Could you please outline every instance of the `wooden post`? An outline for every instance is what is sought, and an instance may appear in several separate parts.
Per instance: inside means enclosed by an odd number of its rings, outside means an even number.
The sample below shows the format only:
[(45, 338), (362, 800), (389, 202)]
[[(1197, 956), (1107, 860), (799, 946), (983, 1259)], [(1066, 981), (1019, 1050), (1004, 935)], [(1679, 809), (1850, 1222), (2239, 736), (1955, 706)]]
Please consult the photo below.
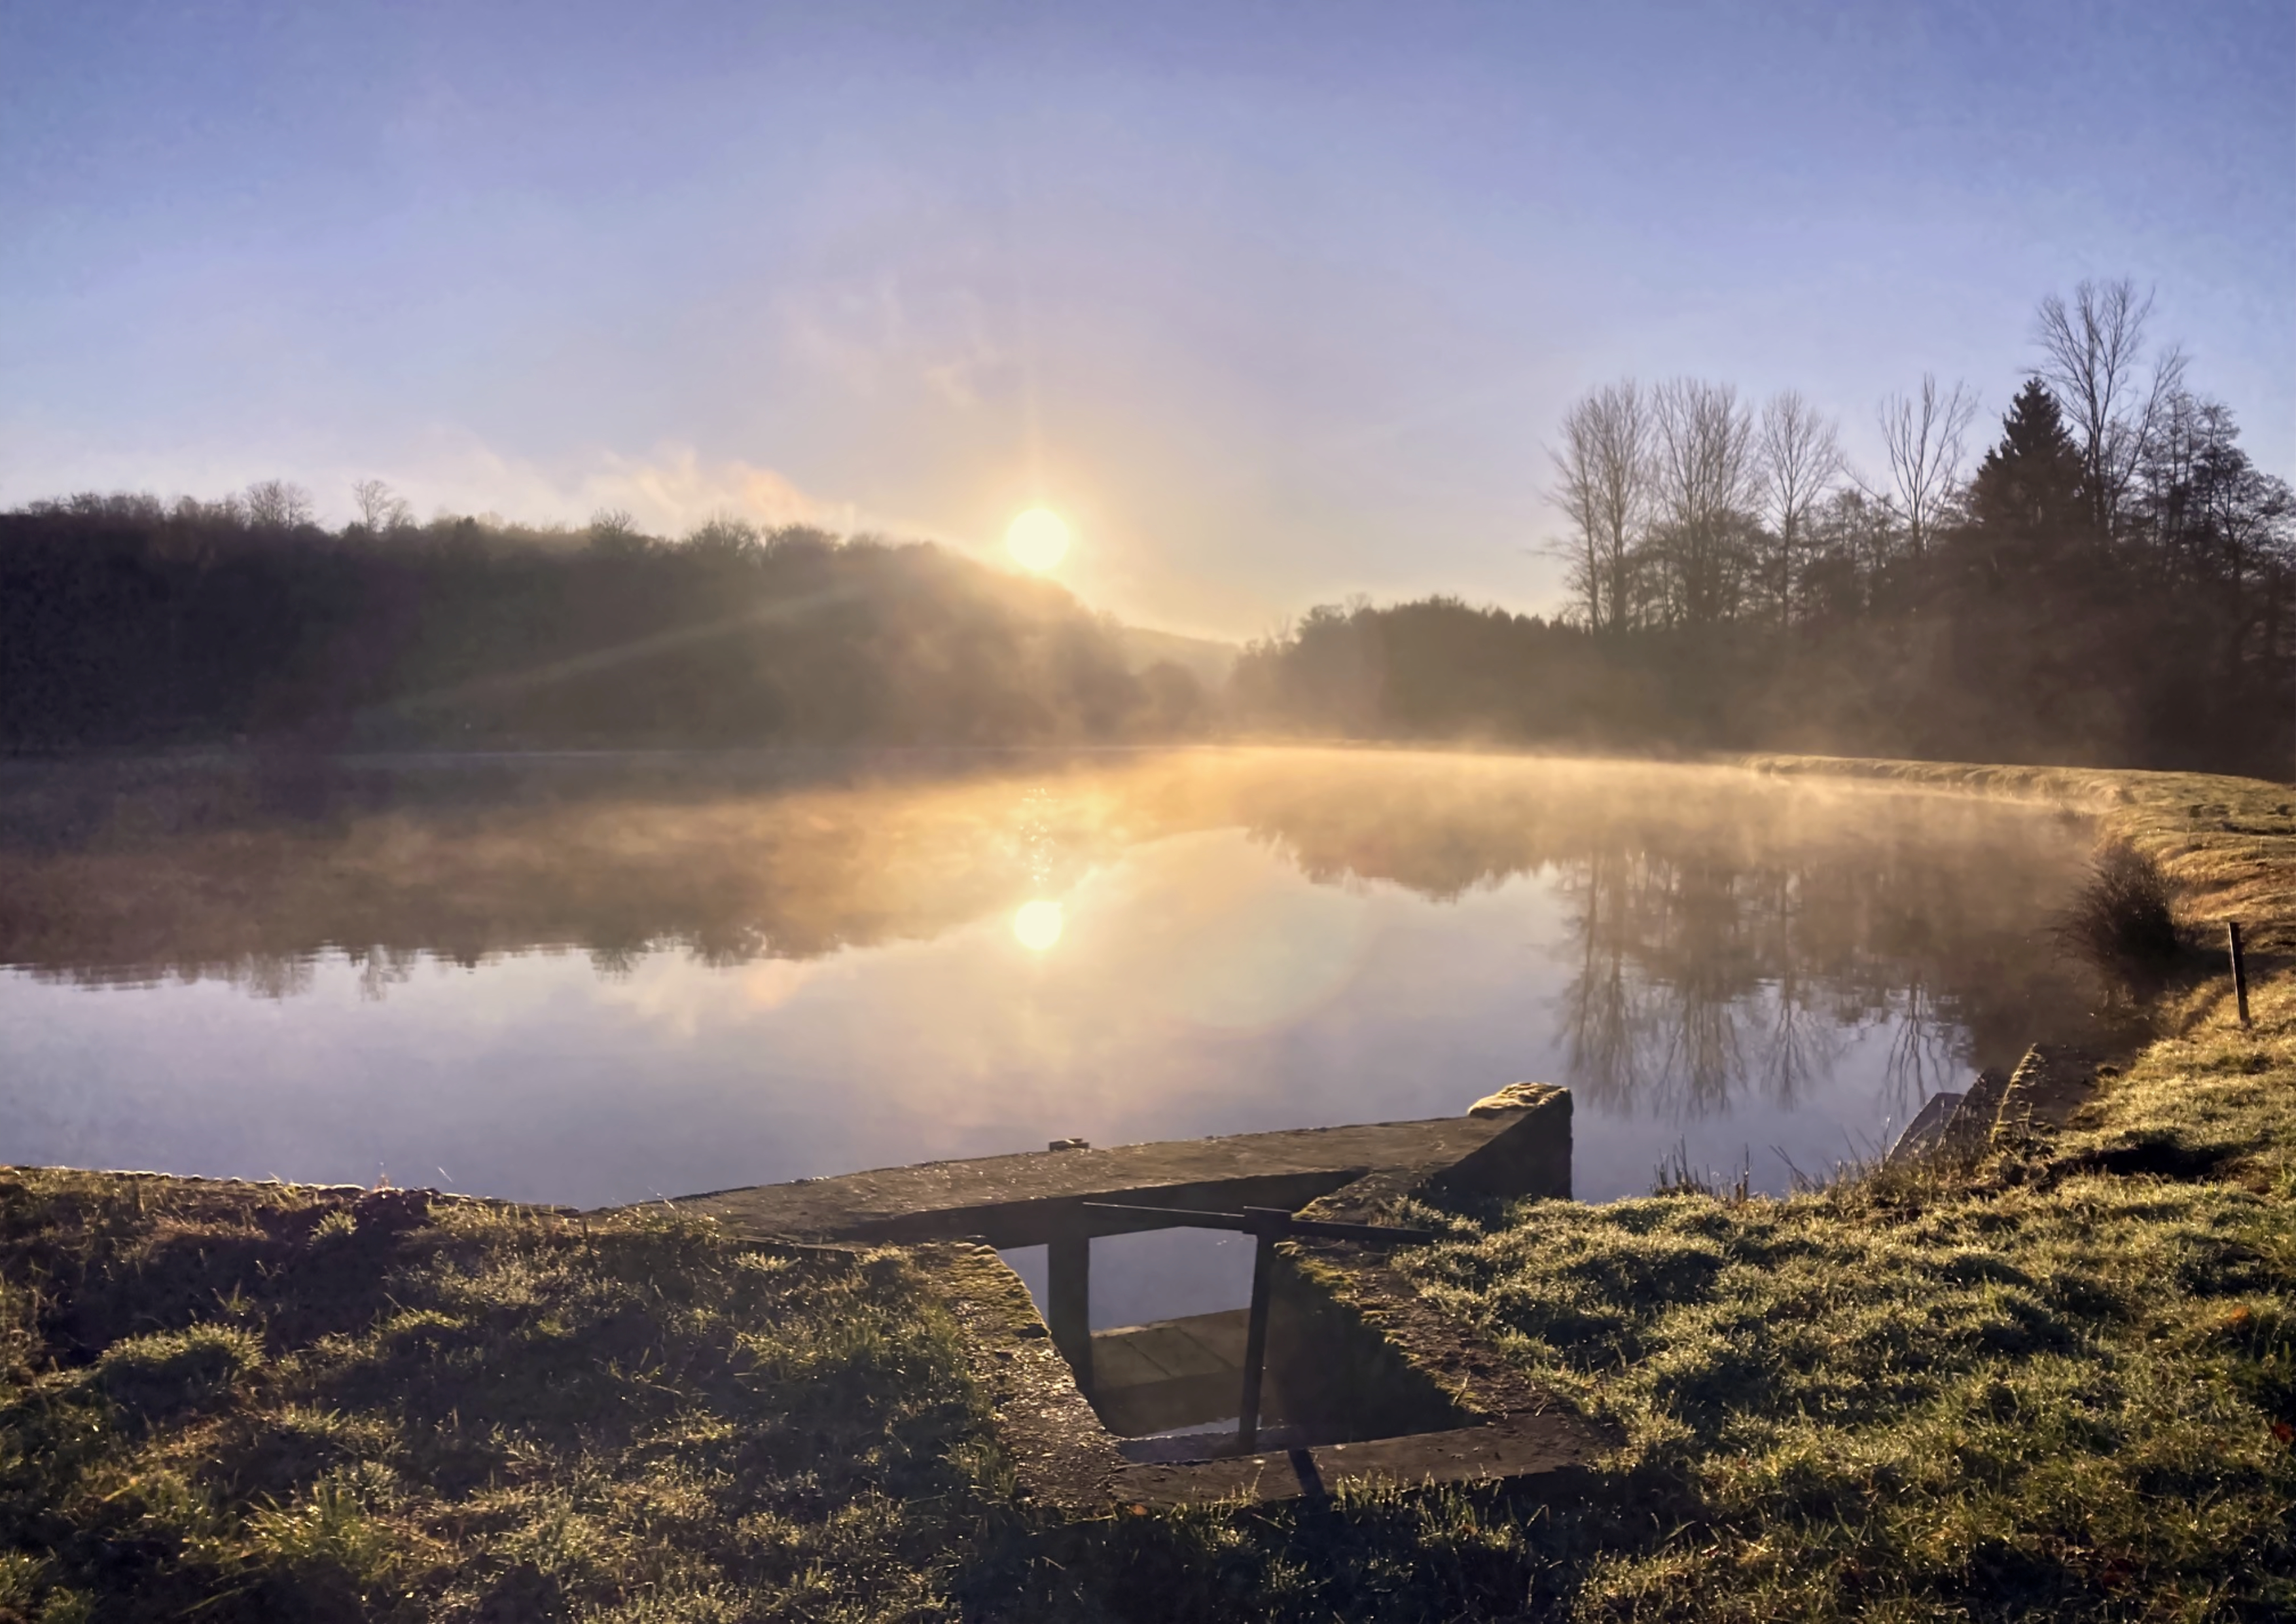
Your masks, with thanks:
[(1079, 1390), (1089, 1398), (1093, 1386), (1093, 1358), (1090, 1332), (1089, 1286), (1090, 1233), (1081, 1214), (1054, 1235), (1047, 1246), (1047, 1287), (1046, 1322), (1054, 1344), (1071, 1366)]
[(1272, 1226), (1260, 1227), (1258, 1233), (1239, 1414), (1238, 1442), (1242, 1453), (1256, 1450), (1264, 1373), (1267, 1323), (1275, 1273), (1276, 1233)]
[(2227, 921), (2227, 938), (2238, 1019), (2243, 1029), (2251, 1026), (2241, 927), (2237, 921)]

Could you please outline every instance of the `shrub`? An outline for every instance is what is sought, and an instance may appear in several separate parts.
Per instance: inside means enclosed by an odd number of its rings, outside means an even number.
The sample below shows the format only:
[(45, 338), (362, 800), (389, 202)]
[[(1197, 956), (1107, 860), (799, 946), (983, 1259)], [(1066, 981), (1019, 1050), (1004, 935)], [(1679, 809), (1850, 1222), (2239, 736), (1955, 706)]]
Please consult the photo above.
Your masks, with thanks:
[(2062, 947), (2092, 965), (2111, 983), (2142, 997), (2157, 991), (2180, 956), (2173, 886), (2155, 860), (2125, 841), (2115, 839), (2100, 845), (2089, 875), (2054, 931)]

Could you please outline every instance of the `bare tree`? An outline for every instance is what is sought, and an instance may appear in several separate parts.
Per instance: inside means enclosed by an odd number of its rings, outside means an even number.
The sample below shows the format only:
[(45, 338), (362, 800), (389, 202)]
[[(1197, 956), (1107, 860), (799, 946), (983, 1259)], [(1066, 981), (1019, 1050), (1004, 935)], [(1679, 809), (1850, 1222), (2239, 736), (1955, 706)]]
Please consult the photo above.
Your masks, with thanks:
[(1703, 626), (1734, 615), (1742, 595), (1747, 554), (1758, 523), (1753, 515), (1760, 496), (1752, 414), (1731, 385), (1677, 378), (1653, 391), (1653, 480), (1658, 518), (1651, 535), (1651, 551), (1659, 568), (1669, 616), (1678, 624)]
[(2092, 515), (2101, 533), (2110, 535), (2118, 524), (2130, 485), (2181, 386), (2186, 357), (2174, 346), (2156, 354), (2144, 378), (2145, 338), (2154, 300), (2150, 291), (2139, 299), (2129, 279), (2101, 283), (2080, 282), (2070, 305), (2054, 293), (2043, 299), (2037, 314), (2035, 340), (2045, 356), (2039, 374), (2057, 396), (2079, 443)]
[(1941, 389), (1933, 374), (1924, 373), (1917, 396), (1894, 395), (1884, 401), (1878, 414), (1890, 469), (1890, 491), (1882, 494), (1893, 504), (1905, 527), (1907, 545), (1915, 560), (1925, 556), (1932, 537), (1958, 489), (1965, 453), (1965, 433), (1977, 410), (1976, 398), (1958, 381), (1948, 390)]
[(370, 478), (353, 484), (352, 490), (357, 526), (375, 535), (406, 527), (412, 522), (412, 505), (383, 480)]
[(2163, 406), (2141, 474), (2144, 490), (2133, 507), (2152, 525), (2152, 551), (2159, 562), (2162, 589), (2197, 586), (2217, 600), (2225, 681), (2237, 685), (2255, 634), (2263, 631), (2275, 608), (2278, 582), (2296, 559), (2296, 495), (2286, 483), (2255, 468), (2238, 441), (2238, 424), (2227, 406), (2179, 391)]
[(689, 555), (704, 556), (732, 562), (746, 562), (763, 556), (763, 538), (754, 524), (738, 515), (723, 512), (714, 514), (687, 535), (683, 545)]
[(592, 513), (586, 528), (590, 545), (594, 550), (619, 554), (643, 554), (651, 548), (650, 539), (639, 529), (633, 515), (624, 508), (601, 508)]
[(1800, 585), (1800, 610), (1805, 618), (1854, 619), (1867, 612), (1882, 592), (1893, 551), (1896, 526), (1890, 502), (1853, 478), (1822, 501), (1809, 517), (1808, 543)]
[(1577, 534), (1562, 550), (1571, 565), (1571, 584), (1583, 603), (1590, 630), (1619, 632), (1633, 623), (1636, 610), (1635, 554), (1650, 505), (1651, 424), (1649, 405), (1634, 381), (1627, 381), (1592, 391), (1571, 407), (1562, 422), (1562, 449), (1550, 453), (1557, 466), (1557, 480), (1549, 496), (1571, 520)]
[(1786, 390), (1772, 397), (1762, 411), (1757, 440), (1766, 519), (1774, 539), (1766, 562), (1764, 588), (1775, 605), (1780, 625), (1790, 624), (1794, 614), (1794, 596), (1803, 558), (1812, 546), (1813, 514), (1818, 504), (1841, 478), (1845, 465), (1834, 422), (1819, 414), (1797, 390)]
[(312, 522), (315, 512), (312, 496), (305, 488), (276, 478), (249, 485), (243, 496), (243, 506), (250, 524), (258, 529), (291, 529)]

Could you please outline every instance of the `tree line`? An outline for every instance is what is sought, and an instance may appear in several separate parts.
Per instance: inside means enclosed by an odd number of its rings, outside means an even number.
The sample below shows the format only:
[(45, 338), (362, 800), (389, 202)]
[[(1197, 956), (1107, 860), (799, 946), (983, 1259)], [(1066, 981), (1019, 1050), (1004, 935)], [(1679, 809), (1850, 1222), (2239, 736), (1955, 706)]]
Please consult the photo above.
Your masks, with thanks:
[(933, 546), (715, 519), (676, 540), (648, 536), (618, 511), (571, 529), (453, 516), (418, 525), (402, 498), (376, 480), (356, 487), (357, 518), (332, 532), (314, 523), (310, 493), (275, 480), (217, 502), (90, 494), (0, 514), (0, 747), (23, 751), (284, 743), (300, 749), (718, 746), (768, 742), (1012, 744), (1177, 736), (1201, 728), (1207, 700), (1196, 677), (1173, 665), (1133, 670), (1119, 627), (1054, 585), (1006, 576)]
[(934, 546), (715, 520), (676, 539), (645, 535), (621, 512), (570, 529), (451, 515), (423, 523), (380, 480), (356, 485), (352, 521), (326, 530), (307, 490), (273, 480), (217, 502), (90, 494), (0, 513), (0, 750), (40, 751), (285, 742), (308, 749), (850, 743), (1046, 743), (1275, 733), (1531, 742), (1595, 749), (1753, 748), (2296, 773), (2296, 498), (2247, 456), (2230, 408), (2191, 388), (2182, 352), (2153, 341), (2151, 299), (2119, 281), (2040, 302), (2033, 366), (1989, 444), (1972, 439), (1980, 398), (1931, 376), (1880, 406), (1881, 469), (1852, 468), (1835, 422), (1792, 390), (1757, 404), (1721, 381), (1613, 382), (1573, 404), (1551, 449), (1571, 607), (1549, 619), (1447, 599), (1321, 606), (1244, 650), (1223, 689), (1168, 661), (1142, 665), (1122, 628), (1051, 583), (1011, 577)]
[(1883, 467), (1867, 473), (1849, 464), (1837, 425), (1793, 390), (1755, 404), (1726, 383), (1690, 379), (1597, 387), (1570, 407), (1552, 454), (1572, 607), (1553, 622), (1439, 599), (1396, 607), (1325, 606), (1248, 650), (1234, 679), (1240, 709), (1266, 724), (1390, 734), (1439, 733), (1614, 742), (1824, 748), (1853, 752), (2214, 767), (2289, 775), (2296, 714), (2296, 499), (2247, 456), (2231, 409), (2189, 387), (2184, 354), (2152, 340), (2151, 299), (2123, 280), (2044, 299), (2035, 314), (2036, 361), (1990, 445), (1972, 458), (1978, 396), (1931, 376), (1878, 408)]

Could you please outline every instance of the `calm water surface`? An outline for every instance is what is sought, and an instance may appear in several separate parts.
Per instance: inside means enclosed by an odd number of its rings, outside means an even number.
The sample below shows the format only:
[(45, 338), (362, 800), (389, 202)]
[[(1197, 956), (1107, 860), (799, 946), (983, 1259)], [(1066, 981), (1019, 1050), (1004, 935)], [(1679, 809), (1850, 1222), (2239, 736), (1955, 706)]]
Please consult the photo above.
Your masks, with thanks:
[[(2087, 1022), (2087, 988), (2047, 947), (2046, 923), (2080, 874), (2089, 833), (2064, 815), (2012, 804), (1693, 767), (1365, 751), (1212, 750), (1066, 758), (627, 758), (9, 770), (0, 797), (0, 1161), (413, 1185), (588, 1206), (1086, 1137), (1095, 1144), (1455, 1113), (1505, 1082), (1540, 1079), (1576, 1090), (1576, 1192), (1592, 1201), (1647, 1191), (1661, 1159), (1735, 1172), (1772, 1191), (1878, 1144), (1931, 1093)], [(1192, 1234), (1101, 1243), (1095, 1316), (1103, 1325), (1240, 1302), (1247, 1252)]]

